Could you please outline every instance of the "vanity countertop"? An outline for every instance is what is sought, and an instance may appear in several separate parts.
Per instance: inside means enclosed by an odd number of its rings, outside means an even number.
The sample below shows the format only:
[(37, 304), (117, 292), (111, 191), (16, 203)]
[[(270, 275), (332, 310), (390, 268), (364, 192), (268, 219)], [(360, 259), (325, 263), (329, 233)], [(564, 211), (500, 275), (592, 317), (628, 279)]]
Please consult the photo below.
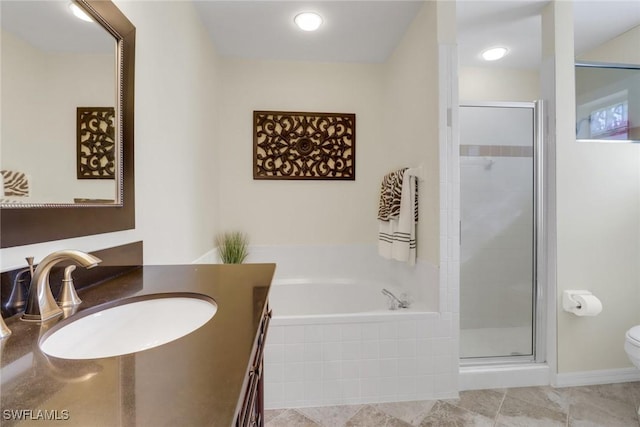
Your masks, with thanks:
[[(79, 311), (107, 302), (133, 296), (167, 292), (194, 292), (211, 296), (219, 304), (215, 316), (203, 326), (192, 333), (169, 343), (134, 354), (92, 360), (65, 360), (45, 356), (38, 347), (38, 338), (62, 318), (54, 319), (41, 325), (21, 321), (17, 315), (5, 320), (13, 335), (0, 341), (1, 425), (126, 426), (231, 426), (240, 407), (250, 365), (250, 359), (275, 268), (274, 264), (216, 265), (194, 264), (182, 266), (146, 266), (98, 285), (79, 291), (82, 301)], [(13, 421), (18, 416), (24, 417), (22, 422)], [(179, 316), (181, 313), (167, 313), (167, 316)]]

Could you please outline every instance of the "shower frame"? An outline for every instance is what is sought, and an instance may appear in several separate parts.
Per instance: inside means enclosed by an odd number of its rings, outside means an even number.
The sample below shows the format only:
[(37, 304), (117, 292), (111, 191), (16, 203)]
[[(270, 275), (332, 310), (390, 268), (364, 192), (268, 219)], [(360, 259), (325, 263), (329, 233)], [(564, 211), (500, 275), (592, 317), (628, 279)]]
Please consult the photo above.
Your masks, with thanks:
[(545, 199), (544, 194), (545, 184), (545, 168), (544, 125), (545, 114), (543, 100), (538, 100), (530, 102), (461, 102), (458, 107), (513, 108), (531, 109), (533, 113), (533, 227), (532, 251), (533, 259), (532, 284), (533, 288), (532, 313), (533, 317), (532, 328), (532, 355), (460, 358), (460, 367), (531, 364), (541, 364), (547, 362), (547, 304), (548, 292), (545, 280), (547, 276), (546, 256), (544, 252), (547, 235), (545, 216)]

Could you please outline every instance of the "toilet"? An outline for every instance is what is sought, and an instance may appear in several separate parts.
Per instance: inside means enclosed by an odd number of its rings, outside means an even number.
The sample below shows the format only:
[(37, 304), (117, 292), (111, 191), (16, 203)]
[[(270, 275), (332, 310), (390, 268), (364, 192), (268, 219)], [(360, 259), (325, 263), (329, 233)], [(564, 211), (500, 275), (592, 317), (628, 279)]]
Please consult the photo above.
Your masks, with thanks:
[[(627, 354), (629, 358), (636, 367), (640, 369), (640, 325), (638, 325), (633, 327), (626, 332), (625, 343), (624, 347)], [(640, 417), (640, 406), (638, 409), (638, 414)]]
[(638, 325), (633, 327), (626, 332), (625, 350), (629, 358), (636, 367), (640, 369), (640, 325)]

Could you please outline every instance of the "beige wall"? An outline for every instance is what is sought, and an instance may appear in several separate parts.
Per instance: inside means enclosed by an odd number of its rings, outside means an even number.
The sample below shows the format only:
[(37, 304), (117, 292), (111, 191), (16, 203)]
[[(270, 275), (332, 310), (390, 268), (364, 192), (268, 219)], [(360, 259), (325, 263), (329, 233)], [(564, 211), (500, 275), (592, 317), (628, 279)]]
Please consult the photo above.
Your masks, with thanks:
[(493, 67), (459, 67), (459, 95), (461, 103), (472, 101), (501, 102), (532, 101), (540, 98), (539, 70), (517, 69), (509, 69)]
[[(310, 244), (375, 243), (377, 236), (377, 199), (380, 179), (386, 165), (382, 136), (382, 85), (383, 77), (381, 65), (246, 60), (224, 59), (221, 63), (221, 84), (219, 141), (220, 159), (220, 224), (224, 230), (238, 229), (248, 233), (252, 244)], [(356, 181), (321, 181), (253, 180), (252, 170), (253, 146), (252, 114), (254, 110), (356, 113)]]
[(640, 25), (613, 39), (579, 56), (578, 60), (588, 61), (607, 62), (640, 65), (640, 48), (638, 47), (640, 43)]
[[(240, 229), (249, 233), (252, 244), (314, 244), (375, 243), (377, 238), (376, 217), (380, 179), (386, 173), (399, 167), (425, 165), (428, 177), (420, 186), (421, 207), (418, 240), (418, 257), (437, 265), (439, 242), (438, 216), (439, 212), (438, 193), (439, 176), (438, 155), (438, 108), (437, 48), (435, 27), (435, 3), (426, 3), (390, 59), (384, 64), (347, 64), (225, 59), (221, 62), (220, 145), (220, 223), (223, 229)], [(355, 113), (357, 118), (356, 147), (356, 181), (272, 181), (252, 179), (252, 110), (314, 111)]]
[(424, 181), (419, 183), (420, 216), (417, 239), (417, 254), (418, 258), (439, 266), (439, 207), (439, 121), (438, 35), (437, 33), (437, 2), (426, 2), (386, 64), (385, 71), (384, 102), (384, 142), (386, 154), (386, 168), (390, 170), (404, 166), (424, 166), (425, 174)]
[[(556, 93), (557, 207), (557, 294), (558, 372), (563, 373), (631, 367), (623, 348), (625, 330), (640, 323), (640, 275), (638, 264), (640, 257), (640, 171), (638, 157), (640, 147), (632, 144), (576, 143), (575, 138), (575, 99), (573, 75), (573, 37), (571, 25), (566, 24), (572, 20), (570, 3), (556, 2), (555, 48), (556, 58)], [(561, 305), (562, 291), (569, 289), (588, 289), (601, 299), (604, 308), (600, 316), (580, 318), (563, 311)], [(612, 53), (614, 49), (603, 45), (597, 50)], [(620, 58), (628, 63), (628, 55)], [(596, 58), (595, 54), (583, 57)], [(609, 54), (607, 60), (615, 60)], [(614, 42), (619, 50), (618, 40)]]

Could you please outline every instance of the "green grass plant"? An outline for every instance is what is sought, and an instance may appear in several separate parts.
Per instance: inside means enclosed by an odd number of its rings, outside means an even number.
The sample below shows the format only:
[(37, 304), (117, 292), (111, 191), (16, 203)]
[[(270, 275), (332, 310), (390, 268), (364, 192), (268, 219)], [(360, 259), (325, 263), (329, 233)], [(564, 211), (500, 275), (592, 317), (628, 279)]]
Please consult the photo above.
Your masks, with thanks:
[(217, 242), (219, 256), (223, 263), (228, 264), (242, 264), (248, 255), (248, 236), (244, 233), (235, 231), (233, 232), (228, 232), (220, 234), (216, 236), (216, 244)]

